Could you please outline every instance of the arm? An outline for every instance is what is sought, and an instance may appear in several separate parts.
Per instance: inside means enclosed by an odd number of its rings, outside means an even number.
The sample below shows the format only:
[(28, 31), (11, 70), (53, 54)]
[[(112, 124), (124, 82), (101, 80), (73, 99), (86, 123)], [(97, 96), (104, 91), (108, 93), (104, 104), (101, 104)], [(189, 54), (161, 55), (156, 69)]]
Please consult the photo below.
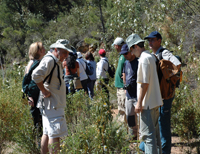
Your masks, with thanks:
[(142, 102), (145, 95), (148, 89), (149, 84), (147, 83), (142, 83), (140, 89), (139, 98), (138, 96), (138, 101), (135, 108), (135, 112), (138, 113), (142, 112), (143, 108), (142, 107)]
[(44, 87), (43, 82), (38, 82), (40, 83), (36, 83), (38, 87), (42, 93), (44, 97), (44, 98), (52, 96), (51, 95), (50, 91), (49, 91)]
[(125, 73), (122, 73), (123, 84), (125, 85), (126, 83), (126, 77)]
[(79, 67), (78, 69), (77, 67), (77, 74), (79, 78), (80, 76)]

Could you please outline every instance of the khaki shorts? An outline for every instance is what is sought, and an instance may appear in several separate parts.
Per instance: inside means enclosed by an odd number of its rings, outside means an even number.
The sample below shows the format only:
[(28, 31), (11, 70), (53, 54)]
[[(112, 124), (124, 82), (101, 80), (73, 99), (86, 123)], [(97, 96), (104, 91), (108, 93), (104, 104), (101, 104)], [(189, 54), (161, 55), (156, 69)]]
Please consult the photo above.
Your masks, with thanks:
[(122, 88), (118, 89), (117, 88), (117, 92), (118, 104), (118, 111), (122, 114), (126, 113), (125, 112), (125, 104), (126, 94), (124, 89)]
[[(67, 126), (65, 117), (64, 113), (64, 109), (60, 109), (56, 110), (54, 109), (50, 109), (52, 110), (43, 110), (42, 120), (43, 126), (43, 133), (44, 135), (48, 135), (49, 138), (57, 138), (61, 137), (66, 136), (68, 135), (67, 130)], [(51, 116), (54, 115), (53, 117)]]

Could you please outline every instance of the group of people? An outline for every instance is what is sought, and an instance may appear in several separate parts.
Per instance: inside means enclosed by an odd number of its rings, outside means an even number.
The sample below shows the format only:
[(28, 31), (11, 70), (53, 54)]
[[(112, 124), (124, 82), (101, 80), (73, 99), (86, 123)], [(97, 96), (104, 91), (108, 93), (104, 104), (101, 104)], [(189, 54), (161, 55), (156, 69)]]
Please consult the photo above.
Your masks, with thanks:
[[(171, 144), (170, 117), (172, 102), (174, 97), (167, 100), (163, 100), (160, 91), (159, 83), (156, 66), (156, 59), (154, 55), (158, 55), (162, 49), (161, 57), (172, 62), (176, 65), (180, 65), (179, 60), (169, 51), (161, 46), (162, 38), (159, 32), (155, 31), (143, 39), (142, 40), (138, 34), (132, 34), (124, 41), (122, 37), (117, 37), (114, 41), (113, 45), (120, 55), (117, 68), (115, 75), (115, 87), (117, 87), (118, 108), (119, 114), (118, 119), (122, 122), (128, 123), (128, 132), (133, 140), (140, 136), (143, 141), (140, 145), (140, 149), (148, 153), (156, 154), (157, 153), (161, 154), (162, 153), (167, 154), (171, 152)], [(94, 96), (94, 87), (96, 80), (102, 81), (106, 84), (108, 83), (109, 79), (107, 72), (109, 67), (108, 59), (106, 57), (106, 52), (103, 48), (99, 50), (100, 61), (96, 64), (93, 54), (91, 52), (87, 52), (85, 56), (85, 60), (80, 52), (75, 52), (74, 48), (70, 45), (69, 41), (64, 39), (59, 39), (50, 46), (50, 50), (46, 54), (42, 42), (36, 42), (32, 44), (29, 49), (29, 58), (31, 59), (28, 65), (25, 73), (28, 73), (33, 64), (37, 61), (40, 61), (38, 66), (32, 71), (32, 79), (38, 88), (38, 96), (29, 96), (28, 101), (30, 105), (35, 127), (39, 126), (43, 128), (43, 134), (41, 140), (41, 154), (52, 153), (59, 153), (60, 147), (60, 137), (67, 135), (67, 127), (64, 110), (66, 106), (66, 94), (75, 92), (75, 90), (71, 88), (70, 81), (75, 77), (79, 77), (84, 90), (92, 99)], [(87, 75), (86, 70), (87, 63), (90, 63), (94, 69), (92, 75)], [(149, 51), (145, 50), (144, 43), (148, 39), (149, 45), (153, 52), (152, 55)], [(109, 93), (106, 85), (102, 84), (102, 87), (109, 97)], [(139, 130), (140, 135), (137, 134)]]
[[(113, 44), (115, 48), (120, 54), (117, 70), (115, 76), (115, 87), (117, 87), (118, 107), (119, 113), (118, 120), (124, 122), (128, 124), (128, 132), (132, 139), (137, 139), (138, 136), (142, 141), (139, 148), (146, 153), (157, 154), (171, 154), (171, 122), (170, 124), (172, 102), (175, 96), (167, 100), (162, 98), (160, 90), (158, 75), (157, 76), (156, 55), (159, 60), (163, 59), (171, 61), (176, 67), (181, 64), (180, 62), (169, 50), (165, 49), (161, 46), (162, 38), (161, 33), (154, 31), (148, 35), (150, 36), (145, 37), (143, 41), (138, 34), (132, 34), (126, 39), (126, 43), (120, 36), (116, 38)], [(154, 52), (151, 53), (145, 49), (144, 44), (145, 40), (148, 40), (150, 49)], [(141, 132), (138, 134), (137, 132)]]

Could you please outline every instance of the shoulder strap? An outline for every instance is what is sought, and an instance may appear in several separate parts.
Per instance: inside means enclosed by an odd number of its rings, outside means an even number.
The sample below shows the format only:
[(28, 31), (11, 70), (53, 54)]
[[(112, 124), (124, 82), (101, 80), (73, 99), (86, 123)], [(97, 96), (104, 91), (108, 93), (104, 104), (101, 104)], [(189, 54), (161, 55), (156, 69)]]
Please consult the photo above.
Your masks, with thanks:
[(163, 59), (162, 54), (162, 53), (165, 49), (166, 48), (162, 48), (159, 52), (158, 57), (159, 60)]
[[(108, 64), (108, 69), (109, 69), (109, 62), (105, 59), (101, 59), (107, 62)], [(106, 71), (105, 68), (104, 71)], [(107, 71), (108, 71), (108, 70), (107, 70)]]
[(38, 61), (33, 62), (33, 64), (32, 64), (28, 73), (28, 76), (32, 75), (33, 70), (39, 65), (40, 61), (36, 60)]
[(56, 62), (56, 61), (53, 56), (49, 55), (45, 55), (48, 56), (52, 57), (54, 61), (54, 65), (49, 75), (47, 76), (46, 77), (43, 82), (43, 83), (49, 78), (48, 82), (46, 83), (50, 84), (53, 73), (54, 70), (56, 65), (57, 65), (58, 76), (59, 81), (60, 83), (60, 87), (61, 85), (60, 72), (58, 64)]

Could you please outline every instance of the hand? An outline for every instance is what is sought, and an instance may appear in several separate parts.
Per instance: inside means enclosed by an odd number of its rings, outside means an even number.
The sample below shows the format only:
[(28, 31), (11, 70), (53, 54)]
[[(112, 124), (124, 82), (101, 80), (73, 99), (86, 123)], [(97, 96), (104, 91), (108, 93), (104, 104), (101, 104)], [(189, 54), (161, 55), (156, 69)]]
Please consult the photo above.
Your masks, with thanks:
[(135, 112), (138, 113), (142, 112), (143, 109), (141, 104), (137, 102), (136, 106), (135, 107)]
[(28, 102), (31, 107), (34, 107), (34, 101), (32, 97), (28, 97)]
[(51, 95), (50, 91), (49, 91), (45, 88), (42, 92), (42, 93), (45, 99), (46, 98), (51, 96)]

